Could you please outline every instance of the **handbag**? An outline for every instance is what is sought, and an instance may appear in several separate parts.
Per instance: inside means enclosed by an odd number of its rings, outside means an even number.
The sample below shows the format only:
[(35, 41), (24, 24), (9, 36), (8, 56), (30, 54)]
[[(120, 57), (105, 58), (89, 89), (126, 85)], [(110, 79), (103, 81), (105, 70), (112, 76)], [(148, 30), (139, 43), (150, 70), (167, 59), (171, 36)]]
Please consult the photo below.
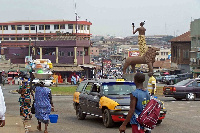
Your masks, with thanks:
[(35, 101), (34, 100), (31, 108), (31, 113), (34, 114), (35, 114), (35, 106), (34, 105)]

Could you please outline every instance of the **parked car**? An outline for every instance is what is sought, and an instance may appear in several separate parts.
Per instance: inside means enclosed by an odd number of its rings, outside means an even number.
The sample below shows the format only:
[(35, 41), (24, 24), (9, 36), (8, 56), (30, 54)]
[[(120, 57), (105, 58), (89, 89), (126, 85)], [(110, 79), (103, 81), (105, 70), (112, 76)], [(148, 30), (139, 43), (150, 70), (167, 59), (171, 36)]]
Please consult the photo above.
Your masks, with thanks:
[(163, 82), (164, 76), (158, 76), (157, 78), (156, 76), (156, 81), (157, 83), (162, 82)]
[(177, 84), (165, 86), (163, 88), (163, 93), (165, 97), (172, 97), (176, 99), (176, 100), (180, 100), (184, 99), (189, 100), (194, 100), (198, 97), (200, 97), (200, 79), (198, 78), (196, 79), (187, 79), (177, 83)]
[[(79, 120), (83, 120), (88, 115), (94, 116), (98, 117), (103, 118), (103, 123), (105, 127), (112, 127), (114, 124), (114, 122), (123, 122), (125, 119), (127, 115), (130, 108), (130, 95), (131, 91), (135, 90), (136, 88), (135, 84), (133, 82), (129, 81), (125, 81), (122, 79), (99, 79), (95, 80), (86, 80), (81, 82), (77, 88), (76, 92), (74, 93), (73, 102), (74, 109), (76, 110), (76, 115)], [(162, 108), (160, 112), (160, 116), (158, 121), (157, 124), (160, 124), (165, 117), (166, 111), (163, 102), (160, 102)]]
[(163, 84), (164, 83), (168, 85), (172, 85), (178, 80), (178, 76), (176, 75), (166, 75), (168, 76), (164, 76), (163, 80)]

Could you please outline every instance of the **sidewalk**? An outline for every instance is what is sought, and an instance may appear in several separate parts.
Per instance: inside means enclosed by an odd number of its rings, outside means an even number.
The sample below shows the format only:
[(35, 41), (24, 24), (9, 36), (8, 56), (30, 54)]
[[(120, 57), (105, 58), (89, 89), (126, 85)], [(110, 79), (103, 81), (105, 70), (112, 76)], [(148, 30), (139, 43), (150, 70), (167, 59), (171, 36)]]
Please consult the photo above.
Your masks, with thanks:
[(4, 127), (0, 127), (0, 133), (25, 133), (23, 121), (20, 117), (18, 117), (10, 115), (6, 115), (6, 120), (5, 118), (6, 125)]

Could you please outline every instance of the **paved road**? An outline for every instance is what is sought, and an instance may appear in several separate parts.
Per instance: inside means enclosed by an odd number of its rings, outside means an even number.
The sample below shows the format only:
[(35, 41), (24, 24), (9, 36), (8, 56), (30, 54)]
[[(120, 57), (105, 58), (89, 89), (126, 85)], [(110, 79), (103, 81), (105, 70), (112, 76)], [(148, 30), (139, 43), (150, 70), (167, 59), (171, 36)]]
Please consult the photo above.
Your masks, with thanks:
[[(199, 122), (200, 116), (200, 98), (195, 101), (175, 101), (175, 99), (171, 98), (159, 97), (159, 99), (163, 100), (165, 104), (165, 106), (168, 111), (166, 117), (161, 124), (162, 125), (157, 126), (152, 132), (153, 133), (199, 133), (200, 131), (200, 120)], [(72, 100), (72, 96), (53, 96), (53, 98), (56, 114), (59, 114), (59, 119), (57, 124), (49, 124), (49, 128), (48, 126), (49, 133), (105, 133), (116, 133), (118, 132), (118, 128), (120, 125), (120, 123), (118, 123), (112, 128), (105, 128), (102, 123), (102, 119), (90, 116), (86, 117), (86, 120), (77, 120), (75, 114), (75, 110), (73, 109)], [(6, 85), (4, 91), (5, 99), (7, 107), (7, 113), (19, 116), (19, 103), (17, 102), (19, 95), (17, 94), (11, 94), (7, 92), (10, 90), (15, 88), (19, 88), (16, 86), (10, 86)], [(36, 130), (36, 128), (37, 122), (35, 118), (34, 116), (30, 123), (32, 127), (30, 129), (32, 133), (42, 133)], [(131, 133), (131, 127), (129, 126), (128, 125), (126, 133)]]

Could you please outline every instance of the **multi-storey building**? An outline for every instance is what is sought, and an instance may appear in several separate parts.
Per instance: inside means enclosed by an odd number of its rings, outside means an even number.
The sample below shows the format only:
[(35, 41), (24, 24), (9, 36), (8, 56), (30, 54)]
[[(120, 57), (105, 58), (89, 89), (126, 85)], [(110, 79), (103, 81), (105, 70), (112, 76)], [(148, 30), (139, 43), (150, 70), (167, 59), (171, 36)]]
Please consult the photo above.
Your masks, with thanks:
[(171, 53), (171, 50), (167, 48), (160, 48), (160, 51), (158, 51), (159, 55), (157, 55), (155, 59), (157, 60), (155, 61), (163, 61), (168, 59), (170, 58), (168, 58)]
[(3, 41), (28, 41), (30, 37), (33, 40), (46, 40), (54, 36), (55, 36), (66, 33), (75, 33), (85, 35), (85, 34), (89, 35), (90, 33), (90, 27), (91, 23), (86, 21), (69, 21), (63, 20), (41, 21), (37, 20), (39, 21), (24, 21), (8, 22), (0, 23), (0, 40)]
[(200, 19), (197, 19), (191, 22), (191, 45), (190, 58), (190, 62), (191, 68), (194, 74), (194, 77), (198, 77), (196, 76), (200, 75)]
[[(5, 55), (6, 59), (11, 59), (11, 62), (15, 64), (20, 64), (24, 63), (24, 57), (30, 54), (35, 55), (36, 58), (47, 58), (51, 59), (53, 63), (80, 64), (85, 64), (90, 63), (88, 53), (89, 55), (90, 39), (90, 28), (91, 22), (83, 21), (67, 21), (64, 20), (60, 21), (28, 21), (12, 22), (0, 23), (0, 34), (1, 48)], [(83, 58), (84, 56), (85, 54), (85, 58)]]

